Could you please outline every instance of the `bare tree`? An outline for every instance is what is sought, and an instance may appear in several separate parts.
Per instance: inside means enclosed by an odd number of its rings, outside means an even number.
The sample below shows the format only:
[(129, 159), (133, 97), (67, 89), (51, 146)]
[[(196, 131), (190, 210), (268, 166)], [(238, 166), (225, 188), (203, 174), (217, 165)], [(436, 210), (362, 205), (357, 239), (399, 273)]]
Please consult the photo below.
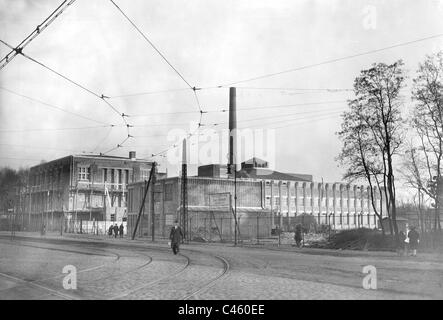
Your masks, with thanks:
[(417, 72), (417, 76), (413, 79), (414, 84), (413, 89), (413, 99), (416, 103), (414, 108), (413, 115), (411, 122), (417, 133), (420, 147), (415, 149), (419, 157), (423, 158), (422, 168), (424, 168), (426, 179), (422, 178), (418, 186), (424, 193), (434, 200), (435, 205), (434, 216), (434, 230), (441, 230), (440, 216), (439, 212), (441, 206), (438, 195), (442, 192), (442, 170), (441, 170), (443, 154), (443, 52), (441, 51), (435, 55), (427, 56), (424, 62), (420, 64)]
[[(400, 92), (404, 84), (403, 62), (400, 60), (390, 65), (382, 63), (375, 64), (370, 68), (361, 72), (354, 82), (354, 92), (356, 99), (349, 102), (350, 111), (343, 115), (344, 126), (339, 134), (344, 144), (340, 157), (342, 164), (348, 164), (348, 176), (361, 174), (369, 182), (370, 180), (381, 186), (379, 190), (383, 190), (390, 224), (391, 234), (398, 234), (396, 219), (396, 194), (393, 158), (401, 146), (402, 138), (402, 121), (400, 109), (402, 104)], [(355, 154), (360, 154), (357, 158)]]
[(381, 192), (379, 176), (382, 172), (382, 168), (377, 160), (380, 156), (379, 151), (371, 142), (371, 137), (370, 130), (367, 125), (367, 121), (364, 120), (365, 115), (363, 111), (363, 107), (358, 100), (353, 100), (349, 102), (350, 111), (342, 113), (343, 121), (341, 126), (341, 130), (338, 134), (343, 143), (343, 147), (338, 159), (341, 165), (347, 168), (344, 177), (345, 180), (352, 181), (363, 179), (369, 184), (370, 188), (371, 203), (373, 210), (379, 221), (381, 226), (383, 235), (385, 235), (384, 226), (382, 222), (383, 213), (383, 209), (382, 205), (378, 208), (375, 201), (374, 185), (378, 187), (378, 191)]

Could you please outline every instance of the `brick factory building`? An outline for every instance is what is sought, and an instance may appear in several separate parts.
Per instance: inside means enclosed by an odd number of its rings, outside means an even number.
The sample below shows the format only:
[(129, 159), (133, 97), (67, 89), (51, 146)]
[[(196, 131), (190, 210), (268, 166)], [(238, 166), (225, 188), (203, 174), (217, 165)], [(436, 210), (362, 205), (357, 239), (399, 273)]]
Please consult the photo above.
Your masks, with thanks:
[[(372, 209), (369, 187), (337, 183), (324, 183), (314, 182), (312, 175), (278, 172), (268, 168), (268, 163), (256, 158), (242, 163), (241, 168), (237, 173), (237, 213), (240, 238), (268, 237), (277, 226), (287, 231), (293, 230), (296, 217), (302, 215), (311, 215), (318, 225), (328, 225), (334, 229), (348, 229), (362, 227), (373, 228), (377, 227), (377, 219)], [(234, 226), (233, 215), (234, 179), (228, 178), (226, 165), (215, 164), (198, 167), (198, 176), (188, 177), (188, 221), (191, 237), (200, 237), (219, 239), (232, 239)], [(175, 219), (180, 220), (181, 210), (181, 176), (163, 179), (158, 179), (155, 184), (154, 195), (154, 231), (156, 235), (166, 237)], [(133, 230), (145, 188), (144, 181), (128, 185), (128, 230)], [(138, 229), (138, 235), (151, 235), (152, 225), (151, 193), (148, 193)], [(375, 190), (375, 203), (379, 209), (380, 203), (379, 192)]]
[(28, 228), (37, 231), (44, 222), (49, 229), (59, 229), (62, 216), (66, 225), (73, 221), (79, 220), (100, 221), (107, 220), (122, 221), (126, 219), (127, 184), (147, 179), (152, 163), (144, 160), (137, 160), (134, 152), (130, 152), (129, 158), (100, 155), (72, 155), (41, 164), (30, 168), (29, 179), (29, 184), (23, 196), (24, 211), (28, 214), (23, 217)]

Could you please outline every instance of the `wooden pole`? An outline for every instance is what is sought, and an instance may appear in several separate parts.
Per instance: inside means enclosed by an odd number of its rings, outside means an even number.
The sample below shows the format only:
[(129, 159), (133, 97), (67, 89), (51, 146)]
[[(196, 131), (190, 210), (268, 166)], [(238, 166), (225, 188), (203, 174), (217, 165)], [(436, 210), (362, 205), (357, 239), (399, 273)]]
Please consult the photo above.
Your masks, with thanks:
[(152, 165), (152, 166), (149, 178), (145, 188), (145, 190), (143, 198), (138, 215), (131, 239), (134, 241), (137, 230), (141, 215), (142, 214), (145, 203), (146, 198), (150, 184), (151, 181), (153, 176), (153, 172), (155, 171), (155, 161)]

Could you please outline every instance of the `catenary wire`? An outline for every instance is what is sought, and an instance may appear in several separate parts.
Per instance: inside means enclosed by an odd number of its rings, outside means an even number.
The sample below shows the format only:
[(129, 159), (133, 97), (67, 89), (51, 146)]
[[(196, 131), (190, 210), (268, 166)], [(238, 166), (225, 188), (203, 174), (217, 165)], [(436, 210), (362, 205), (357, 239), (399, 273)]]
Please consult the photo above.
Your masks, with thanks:
[(254, 77), (232, 82), (227, 84), (221, 85), (221, 87), (226, 87), (231, 86), (242, 83), (263, 79), (283, 74), (289, 73), (306, 69), (319, 66), (337, 62), (362, 56), (379, 52), (395, 48), (400, 47), (441, 37), (443, 36), (443, 33), (438, 34), (405, 42), (399, 43), (389, 46), (377, 49), (367, 51), (342, 57), (333, 59), (326, 60), (322, 62), (316, 63), (294, 68), (281, 71), (273, 73), (270, 73), (259, 76)]

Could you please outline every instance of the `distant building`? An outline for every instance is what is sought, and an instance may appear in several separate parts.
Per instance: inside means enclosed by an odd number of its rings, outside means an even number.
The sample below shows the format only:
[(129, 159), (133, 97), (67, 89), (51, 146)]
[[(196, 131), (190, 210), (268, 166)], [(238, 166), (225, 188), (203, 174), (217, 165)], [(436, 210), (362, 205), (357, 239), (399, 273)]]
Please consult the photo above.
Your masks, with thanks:
[[(377, 227), (377, 219), (372, 208), (371, 193), (369, 187), (339, 183), (325, 183), (313, 182), (313, 176), (308, 174), (286, 173), (270, 170), (266, 161), (254, 158), (241, 164), (241, 168), (237, 173), (237, 211), (240, 218), (240, 235), (253, 237), (258, 233), (262, 236), (268, 235), (278, 227), (288, 231), (293, 229), (296, 216), (306, 214), (313, 216), (317, 224), (328, 225), (334, 229), (349, 229), (361, 227), (373, 228)], [(232, 233), (232, 211), (234, 195), (234, 179), (226, 174), (228, 166), (217, 164), (198, 167), (198, 177), (188, 177), (188, 216), (191, 233), (198, 234), (202, 230), (214, 230), (226, 237)], [(155, 185), (155, 233), (166, 237), (174, 220), (180, 218), (181, 210), (181, 177), (159, 179)], [(129, 184), (128, 221), (128, 228), (133, 228), (141, 203), (144, 187), (143, 183)], [(151, 195), (147, 196), (139, 235), (149, 235), (151, 231)], [(384, 206), (384, 202), (379, 196), (379, 192), (375, 189), (374, 200), (377, 207)], [(221, 206), (213, 205), (225, 197), (231, 202)], [(220, 232), (220, 224), (224, 231)]]
[(64, 218), (65, 223), (76, 220), (110, 220), (119, 221), (126, 220), (128, 184), (148, 179), (152, 163), (144, 160), (137, 160), (134, 152), (130, 152), (130, 158), (100, 155), (73, 155), (47, 162), (30, 168), (29, 184), (24, 197), (25, 211), (29, 216), (24, 218), (31, 229), (38, 229), (43, 221), (48, 227), (60, 223), (60, 218)]

